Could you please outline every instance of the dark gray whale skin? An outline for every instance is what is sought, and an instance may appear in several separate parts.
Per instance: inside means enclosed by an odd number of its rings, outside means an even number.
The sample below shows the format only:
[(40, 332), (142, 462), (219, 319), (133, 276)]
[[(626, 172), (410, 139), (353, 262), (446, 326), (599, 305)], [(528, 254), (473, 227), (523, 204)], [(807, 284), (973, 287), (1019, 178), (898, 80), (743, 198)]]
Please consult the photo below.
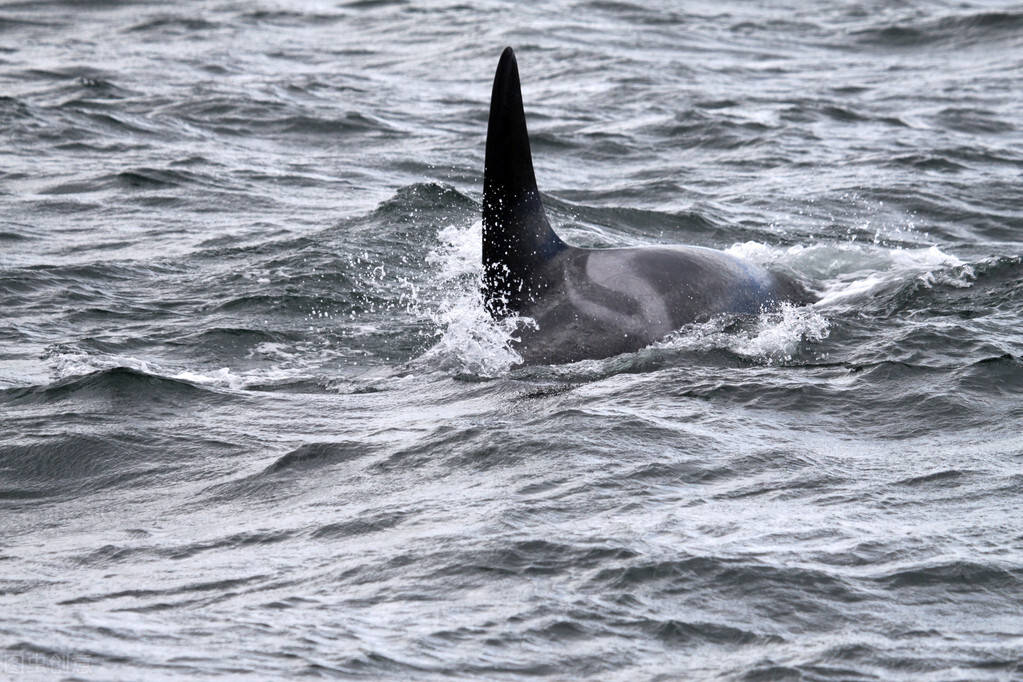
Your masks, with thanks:
[(484, 177), (483, 226), (483, 297), (488, 310), (496, 319), (515, 314), (532, 318), (536, 324), (524, 326), (514, 347), (526, 364), (558, 364), (633, 352), (659, 340), (683, 325), (724, 313), (755, 314), (784, 302), (806, 304), (814, 298), (793, 279), (713, 249), (691, 246), (661, 246), (603, 249), (587, 249), (568, 246), (552, 231), (541, 202), (534, 175), (515, 56), (510, 46), (502, 53), (494, 81), (489, 119)]

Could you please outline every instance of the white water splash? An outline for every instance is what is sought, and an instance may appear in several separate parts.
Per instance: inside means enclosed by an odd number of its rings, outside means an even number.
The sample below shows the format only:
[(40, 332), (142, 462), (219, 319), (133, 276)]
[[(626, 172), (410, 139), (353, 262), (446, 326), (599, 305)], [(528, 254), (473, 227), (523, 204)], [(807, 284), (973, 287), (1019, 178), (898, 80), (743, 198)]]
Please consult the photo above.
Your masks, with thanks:
[(511, 317), (496, 321), (486, 310), (481, 292), (482, 276), (482, 224), (478, 221), (468, 227), (448, 226), (438, 233), (439, 245), (427, 255), (426, 262), (435, 268), (440, 298), (436, 305), (424, 311), (439, 328), (437, 342), (418, 360), (437, 365), (443, 370), (488, 377), (501, 375), (523, 359), (511, 346), (521, 325), (533, 322), (527, 318)]
[(914, 279), (927, 287), (942, 284), (964, 288), (971, 286), (974, 275), (973, 269), (955, 256), (942, 251), (936, 246), (915, 249), (886, 247), (878, 244), (857, 242), (825, 243), (808, 246), (797, 245), (785, 248), (771, 247), (755, 241), (734, 245), (726, 251), (730, 254), (762, 265), (780, 267), (795, 273), (815, 283), (820, 297), (815, 307), (822, 308), (859, 301), (891, 286)]
[(830, 332), (830, 323), (823, 315), (812, 307), (783, 304), (776, 309), (760, 313), (754, 325), (735, 328), (733, 316), (718, 316), (706, 322), (687, 325), (654, 346), (675, 350), (702, 351), (725, 349), (754, 361), (769, 364), (790, 362), (803, 343), (821, 342)]
[(791, 361), (801, 344), (807, 342), (819, 342), (826, 338), (830, 332), (830, 323), (824, 316), (810, 307), (782, 304), (777, 310), (763, 313), (759, 316), (756, 328), (749, 336), (739, 335), (731, 347), (736, 352), (743, 356), (762, 358), (770, 362), (774, 360)]

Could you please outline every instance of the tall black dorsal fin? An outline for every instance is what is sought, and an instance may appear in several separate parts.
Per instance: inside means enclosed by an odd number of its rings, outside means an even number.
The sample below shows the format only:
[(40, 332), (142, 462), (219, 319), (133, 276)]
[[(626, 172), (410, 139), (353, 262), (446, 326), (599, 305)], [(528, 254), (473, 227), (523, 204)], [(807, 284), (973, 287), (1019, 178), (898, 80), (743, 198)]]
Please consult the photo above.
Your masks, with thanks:
[(484, 297), (488, 310), (494, 314), (519, 311), (526, 302), (541, 291), (545, 284), (539, 280), (541, 265), (566, 246), (551, 229), (544, 211), (534, 174), (522, 100), (517, 64), (513, 50), (508, 46), (502, 53), (494, 79), (488, 127), (484, 176), (483, 219), (483, 235)]

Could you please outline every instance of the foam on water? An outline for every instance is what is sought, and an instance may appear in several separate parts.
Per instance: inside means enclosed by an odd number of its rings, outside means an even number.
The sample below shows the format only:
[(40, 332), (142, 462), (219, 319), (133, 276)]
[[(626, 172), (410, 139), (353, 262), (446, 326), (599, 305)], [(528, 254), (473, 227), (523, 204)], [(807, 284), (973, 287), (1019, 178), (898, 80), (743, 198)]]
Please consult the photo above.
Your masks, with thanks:
[(813, 307), (783, 304), (778, 309), (762, 312), (751, 325), (734, 324), (735, 318), (727, 315), (717, 316), (705, 322), (688, 325), (670, 335), (654, 347), (676, 350), (704, 352), (714, 350), (727, 350), (755, 362), (770, 364), (790, 362), (804, 343), (821, 342), (830, 333), (830, 321)]
[(944, 252), (937, 246), (914, 248), (889, 247), (871, 243), (845, 242), (773, 247), (755, 241), (734, 245), (725, 251), (731, 254), (759, 264), (787, 269), (809, 280), (821, 296), (815, 307), (827, 310), (839, 304), (853, 303), (896, 284), (914, 279), (929, 287), (937, 283), (963, 288), (971, 286), (974, 270), (957, 257)]
[(122, 367), (149, 374), (157, 373), (151, 361), (129, 356), (117, 356), (106, 354), (88, 353), (84, 350), (75, 346), (67, 344), (55, 344), (47, 349), (43, 358), (48, 361), (52, 380), (58, 381), (95, 372)]
[(242, 371), (228, 367), (213, 368), (191, 367), (170, 367), (158, 362), (129, 355), (120, 355), (85, 351), (79, 348), (65, 345), (57, 345), (47, 350), (46, 357), (50, 364), (51, 376), (54, 381), (60, 381), (101, 371), (125, 368), (153, 376), (179, 380), (203, 386), (233, 390), (245, 390), (253, 385), (269, 383), (294, 378), (294, 372), (283, 367), (271, 366)]
[(230, 388), (236, 390), (244, 387), (247, 381), (233, 372), (230, 368), (224, 367), (219, 369), (203, 373), (185, 370), (172, 375), (171, 378), (187, 381), (196, 384)]

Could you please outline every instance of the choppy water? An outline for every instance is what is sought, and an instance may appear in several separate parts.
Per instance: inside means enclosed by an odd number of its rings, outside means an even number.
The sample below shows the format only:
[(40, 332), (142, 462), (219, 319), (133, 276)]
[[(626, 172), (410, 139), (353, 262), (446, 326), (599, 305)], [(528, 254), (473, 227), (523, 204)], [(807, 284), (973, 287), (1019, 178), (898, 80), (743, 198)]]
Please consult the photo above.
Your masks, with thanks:
[[(1020, 679), (1023, 674), (1023, 237), (1023, 7), (988, 2), (696, 3), (556, 2), (541, 8), (501, 2), (238, 3), (3, 3), (0, 23), (0, 677), (15, 679), (434, 678)], [(577, 246), (688, 243), (727, 249), (809, 280), (823, 301), (756, 319), (713, 319), (633, 355), (566, 366), (515, 368), (507, 330), (487, 320), (477, 297), (482, 162), (490, 82), (502, 47), (517, 49), (538, 177), (556, 229)]]

